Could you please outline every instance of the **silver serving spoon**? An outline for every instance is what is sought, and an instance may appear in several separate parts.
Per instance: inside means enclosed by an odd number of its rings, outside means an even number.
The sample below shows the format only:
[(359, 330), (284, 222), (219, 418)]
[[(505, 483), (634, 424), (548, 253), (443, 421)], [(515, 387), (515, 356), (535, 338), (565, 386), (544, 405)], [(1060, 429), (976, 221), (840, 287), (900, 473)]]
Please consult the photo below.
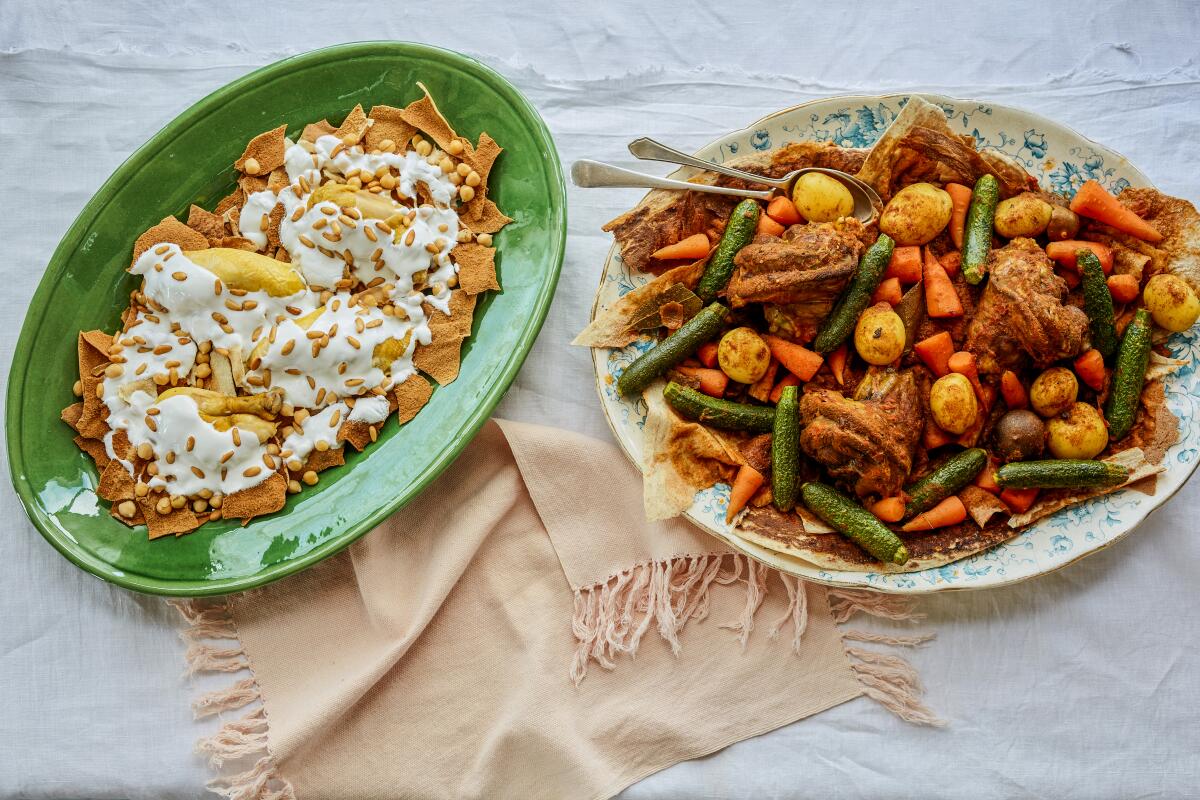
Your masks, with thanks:
[(870, 221), (883, 204), (877, 194), (870, 186), (847, 173), (833, 169), (814, 167), (798, 169), (778, 179), (773, 179), (704, 161), (645, 137), (636, 140), (629, 145), (630, 152), (640, 159), (662, 161), (714, 172), (749, 182), (772, 186), (772, 190), (755, 190), (705, 185), (653, 176), (590, 160), (577, 160), (572, 167), (572, 180), (579, 187), (627, 187), (687, 190), (768, 200), (778, 192), (790, 197), (793, 185), (800, 176), (809, 172), (818, 172), (829, 175), (843, 183), (850, 192), (854, 202), (853, 215), (864, 223)]

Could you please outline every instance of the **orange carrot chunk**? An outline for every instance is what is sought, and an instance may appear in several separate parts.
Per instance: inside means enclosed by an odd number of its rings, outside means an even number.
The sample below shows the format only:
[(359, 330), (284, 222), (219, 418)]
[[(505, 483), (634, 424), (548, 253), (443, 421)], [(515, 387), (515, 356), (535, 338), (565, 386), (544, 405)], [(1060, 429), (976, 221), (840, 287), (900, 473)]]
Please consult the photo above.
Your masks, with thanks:
[(789, 386), (797, 386), (802, 382), (794, 373), (788, 372), (775, 387), (769, 397), (770, 402), (777, 404), (781, 397), (783, 390)]
[(1007, 406), (1009, 410), (1023, 409), (1028, 406), (1028, 399), (1027, 392), (1016, 373), (1007, 369), (1001, 376), (1001, 391)]
[(1084, 383), (1097, 392), (1101, 391), (1104, 387), (1106, 376), (1104, 361), (1102, 354), (1094, 348), (1086, 351), (1075, 360), (1074, 367), (1076, 372)]
[(811, 380), (820, 367), (824, 360), (822, 356), (800, 345), (775, 336), (767, 335), (763, 337), (766, 342), (773, 356), (780, 361), (783, 366), (803, 381)]
[(968, 351), (959, 351), (952, 354), (948, 360), (947, 364), (951, 372), (961, 374), (968, 378), (972, 385), (978, 398), (982, 401), (986, 398), (982, 384), (980, 383), (975, 356)]
[(939, 258), (939, 262), (943, 267), (948, 275), (952, 278), (958, 274), (961, 268), (961, 262), (962, 260), (960, 251), (950, 251)]
[(653, 253), (652, 258), (659, 260), (694, 260), (704, 258), (709, 254), (710, 246), (708, 237), (703, 232), (688, 237), (674, 244), (663, 247)]
[(1070, 205), (1070, 209), (1079, 215), (1091, 218), (1143, 240), (1153, 243), (1161, 241), (1163, 236), (1155, 227), (1122, 205), (1119, 200), (1094, 180), (1089, 180), (1080, 187)]
[(847, 343), (843, 342), (839, 347), (834, 350), (828, 357), (828, 361), (830, 368), (832, 374), (839, 385), (844, 385), (845, 371), (848, 355), (848, 350)]
[(926, 422), (923, 434), (923, 445), (928, 451), (951, 443), (955, 441), (954, 435), (945, 431), (930, 420)]
[(1078, 268), (1076, 261), (1077, 254), (1080, 249), (1090, 249), (1097, 257), (1105, 274), (1111, 273), (1114, 262), (1114, 255), (1112, 249), (1100, 243), (1096, 242), (1077, 240), (1063, 240), (1049, 243), (1046, 247), (1046, 252), (1049, 257), (1061, 265), (1077, 272)]
[(802, 223), (803, 219), (791, 199), (785, 196), (777, 196), (769, 202), (765, 213), (778, 223), (785, 226)]
[(763, 484), (765, 479), (762, 474), (746, 463), (741, 466), (732, 485), (726, 517), (726, 522), (731, 523), (734, 518), (748, 503), (753, 496)]
[(681, 367), (675, 369), (682, 374), (695, 378), (699, 381), (699, 387), (700, 391), (711, 396), (719, 398), (723, 397), (725, 391), (728, 385), (729, 378), (724, 372), (718, 369), (711, 369), (700, 367)]
[(949, 183), (944, 186), (945, 191), (950, 194), (952, 202), (952, 215), (949, 226), (951, 238), (955, 247), (961, 250), (963, 239), (966, 219), (972, 195), (972, 189), (964, 185), (955, 183)]
[(930, 251), (926, 250), (924, 269), (924, 283), (927, 313), (930, 318), (957, 318), (963, 315), (963, 308), (954, 286), (945, 270)]
[(756, 229), (756, 235), (769, 235), (778, 237), (783, 235), (786, 229), (785, 226), (776, 221), (766, 214), (761, 214)]
[(895, 277), (882, 280), (872, 295), (871, 300), (872, 305), (882, 302), (886, 302), (890, 305), (895, 306), (900, 303), (903, 295), (900, 280)]
[(941, 377), (951, 372), (948, 363), (954, 351), (954, 344), (949, 332), (943, 331), (914, 344), (913, 350), (937, 377)]
[(1060, 269), (1057, 273), (1066, 283), (1071, 290), (1077, 288), (1081, 283), (1082, 279), (1078, 272), (1077, 272), (1072, 269)]
[(704, 367), (711, 368), (716, 368), (718, 361), (718, 343), (713, 340), (702, 345), (696, 354)]
[(894, 248), (888, 265), (883, 275), (884, 279), (893, 278), (898, 278), (901, 283), (914, 284), (920, 281), (922, 276), (922, 263), (921, 248), (917, 246), (903, 246)]
[(1033, 504), (1040, 490), (1036, 488), (1027, 489), (1007, 488), (1000, 493), (1000, 499), (1010, 510), (1012, 514), (1022, 513), (1028, 510)]
[(927, 531), (960, 523), (966, 519), (967, 513), (965, 506), (957, 496), (952, 495), (946, 498), (929, 510), (919, 514), (903, 526), (901, 530), (907, 532)]
[(990, 459), (982, 471), (978, 474), (973, 482), (974, 485), (978, 487), (994, 494), (998, 494), (1001, 490), (995, 479), (995, 475), (996, 467), (995, 462)]
[(876, 517), (882, 521), (891, 523), (898, 522), (903, 518), (905, 511), (905, 503), (903, 498), (899, 496), (895, 496), (882, 499), (871, 506), (870, 510)]
[(1107, 283), (1112, 299), (1119, 303), (1128, 303), (1136, 299), (1140, 291), (1140, 285), (1137, 278), (1129, 274), (1120, 274), (1108, 276)]
[(767, 371), (763, 375), (759, 380), (752, 384), (748, 392), (750, 396), (762, 402), (767, 402), (770, 396), (778, 371), (780, 365), (777, 359), (771, 358)]

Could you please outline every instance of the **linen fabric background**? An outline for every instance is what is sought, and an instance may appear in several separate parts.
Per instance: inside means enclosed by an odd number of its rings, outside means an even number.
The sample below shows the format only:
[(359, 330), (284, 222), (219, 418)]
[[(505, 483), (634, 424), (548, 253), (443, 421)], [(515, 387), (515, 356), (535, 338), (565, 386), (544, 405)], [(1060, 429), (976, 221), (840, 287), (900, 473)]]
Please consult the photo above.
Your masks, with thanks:
[[(670, 2), (351, 4), (138, 1), (105, 3), (4, 0), (0, 5), (0, 135), (6, 166), (0, 185), (2, 375), (29, 300), (56, 242), (93, 192), (128, 154), (195, 100), (236, 77), (286, 55), (343, 41), (373, 38), (414, 39), (465, 51), (506, 74), (544, 114), (565, 164), (584, 156), (633, 165), (624, 145), (642, 134), (690, 149), (780, 108), (835, 93), (925, 90), (1019, 106), (1063, 122), (1123, 153), (1165, 191), (1200, 201), (1195, 149), (1200, 133), (1200, 4), (1188, 2), (863, 3), (815, 4)], [(1200, 675), (1200, 590), (1194, 577), (1200, 564), (1200, 482), (1193, 481), (1126, 541), (1053, 575), (995, 592), (935, 596), (922, 603), (939, 641), (909, 655), (931, 689), (925, 700), (952, 725), (943, 731), (910, 727), (869, 702), (855, 702), (648, 778), (625, 791), (626, 798), (739, 797), (1108, 797), (1192, 795), (1200, 775), (1200, 733), (1192, 703)], [(216, 727), (192, 723), (174, 612), (159, 601), (109, 587), (77, 571), (36, 535), (4, 479), (0, 512), (8, 522), (0, 566), (0, 797), (201, 798), (209, 770), (190, 750), (195, 737)], [(570, 189), (570, 237), (558, 294), (538, 343), (497, 415), (609, 437), (594, 393), (589, 354), (566, 344), (585, 322), (610, 238), (598, 226), (638, 200), (639, 191)]]

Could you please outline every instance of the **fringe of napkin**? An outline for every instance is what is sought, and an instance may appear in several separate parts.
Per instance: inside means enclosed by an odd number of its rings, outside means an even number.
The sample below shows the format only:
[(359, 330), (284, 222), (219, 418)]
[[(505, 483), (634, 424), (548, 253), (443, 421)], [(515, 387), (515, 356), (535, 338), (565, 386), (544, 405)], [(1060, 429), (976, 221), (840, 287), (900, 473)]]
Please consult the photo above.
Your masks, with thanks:
[[(590, 661), (612, 670), (620, 654), (635, 655), (644, 634), (653, 626), (676, 655), (682, 650), (678, 636), (688, 623), (707, 617), (712, 587), (744, 584), (745, 604), (738, 618), (721, 626), (734, 632), (743, 649), (747, 644), (766, 593), (769, 568), (742, 554), (709, 554), (642, 563), (613, 576), (604, 582), (575, 591), (572, 625), (577, 645), (568, 673), (577, 686), (585, 677)], [(224, 723), (216, 733), (197, 742), (196, 749), (219, 775), (207, 788), (229, 800), (296, 800), (294, 789), (280, 774), (268, 740), (269, 723), (257, 681), (251, 676), (196, 698), (191, 706), (197, 719), (256, 705), (240, 718)], [(866, 695), (909, 723), (945, 725), (920, 699), (924, 690), (918, 674), (909, 662), (899, 656), (859, 647), (850, 642), (914, 648), (934, 639), (934, 635), (892, 636), (856, 629), (842, 630), (843, 648)], [(187, 644), (187, 674), (236, 672), (251, 669), (226, 600), (170, 600), (187, 624), (181, 635)], [(830, 588), (826, 592), (834, 619), (840, 626), (860, 614), (913, 622), (924, 616), (913, 612), (910, 599), (868, 591)], [(806, 585), (797, 578), (779, 573), (790, 600), (784, 613), (767, 627), (767, 636), (775, 640), (786, 625), (791, 624), (791, 649), (799, 653), (808, 618)], [(251, 763), (248, 769), (222, 775), (226, 763)]]
[[(745, 649), (759, 608), (767, 592), (766, 581), (770, 568), (742, 554), (709, 554), (642, 563), (611, 576), (606, 582), (575, 590), (573, 626), (577, 646), (570, 668), (570, 678), (578, 685), (585, 677), (591, 660), (605, 669), (613, 669), (620, 654), (635, 655), (644, 634), (654, 625), (676, 655), (681, 651), (678, 634), (690, 621), (705, 619), (709, 610), (709, 594), (712, 587), (741, 583), (745, 584), (745, 604), (739, 618), (720, 627), (732, 629)], [(935, 635), (894, 636), (847, 628), (842, 633), (844, 650), (865, 694), (909, 723), (939, 726), (945, 724), (920, 699), (925, 690), (915, 669), (902, 657), (850, 645), (849, 641), (901, 647), (918, 647), (933, 639)], [(913, 622), (925, 616), (915, 613), (908, 598), (863, 590), (828, 588), (827, 595), (834, 621), (842, 625), (858, 614)], [(807, 588), (802, 580), (779, 572), (790, 600), (785, 613), (768, 627), (767, 636), (773, 640), (790, 621), (792, 628), (791, 648), (798, 653), (807, 624)]]

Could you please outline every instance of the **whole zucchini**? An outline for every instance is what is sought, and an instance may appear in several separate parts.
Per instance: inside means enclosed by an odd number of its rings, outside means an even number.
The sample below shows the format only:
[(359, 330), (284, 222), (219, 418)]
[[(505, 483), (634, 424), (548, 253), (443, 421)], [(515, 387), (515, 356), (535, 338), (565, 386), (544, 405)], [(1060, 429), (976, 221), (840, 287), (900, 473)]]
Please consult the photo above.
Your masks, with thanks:
[(740, 202), (734, 209), (730, 216), (720, 241), (711, 255), (695, 292), (703, 302), (708, 303), (715, 299), (718, 293), (726, 287), (734, 269), (734, 259), (737, 253), (753, 239), (757, 227), (761, 209), (757, 202), (748, 198)]
[(945, 461), (935, 469), (908, 487), (904, 492), (910, 497), (905, 507), (905, 518), (910, 517), (929, 509), (951, 495), (955, 494), (971, 482), (987, 464), (988, 458), (986, 451), (981, 448), (970, 448), (955, 455)]
[(809, 481), (801, 486), (801, 496), (806, 507), (836, 530), (854, 541), (872, 556), (885, 563), (902, 564), (908, 562), (909, 552), (903, 541), (872, 514), (856, 502), (828, 485)]
[(1116, 330), (1114, 324), (1114, 310), (1112, 298), (1102, 267), (1096, 254), (1091, 249), (1079, 249), (1076, 262), (1082, 275), (1084, 310), (1090, 322), (1092, 346), (1107, 359), (1115, 353), (1118, 347)]
[(798, 487), (797, 470), (799, 459), (799, 411), (798, 386), (787, 386), (783, 391), (775, 410), (772, 444), (772, 492), (775, 505), (780, 511), (789, 511), (794, 506)]
[(871, 296), (877, 287), (890, 260), (895, 244), (887, 234), (880, 234), (875, 242), (862, 256), (855, 274), (849, 286), (824, 321), (812, 347), (817, 353), (826, 354), (832, 352), (853, 332), (859, 316), (869, 304)]
[(1097, 460), (1065, 459), (1053, 459), (1036, 461), (1014, 462), (1002, 466), (995, 472), (996, 483), (1002, 488), (1085, 488), (1114, 486), (1125, 482), (1129, 475), (1129, 469), (1119, 464)]
[(983, 279), (985, 266), (991, 247), (995, 211), (999, 198), (999, 185), (997, 180), (992, 174), (984, 174), (976, 182), (969, 207), (964, 230), (961, 267), (964, 278), (969, 284), (978, 284)]
[(1109, 396), (1105, 408), (1105, 417), (1109, 425), (1109, 440), (1116, 441), (1128, 435), (1134, 423), (1149, 361), (1152, 328), (1149, 311), (1140, 308), (1126, 328), (1121, 342)]
[(721, 331), (729, 311), (720, 303), (713, 303), (700, 311), (682, 326), (630, 364), (617, 380), (618, 393), (625, 397), (638, 395), (647, 386), (669, 369), (692, 355), (705, 343), (715, 338)]
[(772, 408), (739, 403), (712, 397), (673, 381), (664, 388), (664, 398), (671, 407), (686, 418), (719, 428), (760, 433), (774, 431), (776, 410)]

